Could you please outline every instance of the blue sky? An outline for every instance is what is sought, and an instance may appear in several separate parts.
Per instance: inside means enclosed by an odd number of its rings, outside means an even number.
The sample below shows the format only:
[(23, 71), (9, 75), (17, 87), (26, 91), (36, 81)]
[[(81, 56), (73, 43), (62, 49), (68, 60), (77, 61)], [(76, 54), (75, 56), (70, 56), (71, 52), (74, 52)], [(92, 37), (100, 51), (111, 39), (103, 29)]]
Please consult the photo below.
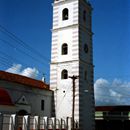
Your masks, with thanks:
[[(38, 78), (41, 78), (43, 72), (46, 76), (48, 81), (49, 77), (49, 71), (50, 55), (51, 39), (51, 35), (52, 15), (52, 9), (51, 2), (53, 1), (37, 0), (39, 1), (33, 0), (0, 0), (0, 25), (4, 26), (6, 29), (17, 36), (25, 42), (30, 46), (39, 52), (43, 57), (41, 57), (38, 55), (36, 55), (34, 51), (29, 52), (26, 48), (28, 47), (24, 47), (20, 46), (18, 42), (16, 42), (10, 38), (5, 34), (2, 32), (0, 32), (0, 38), (6, 40), (15, 46), (16, 47), (10, 47), (6, 42), (6, 44), (1, 41), (0, 42), (2, 51), (7, 54), (14, 58), (20, 60), (17, 62), (16, 60), (10, 61), (9, 62), (9, 63), (22, 64), (22, 69), (29, 67), (33, 68), (34, 67), (38, 69), (40, 73), (40, 77)], [(4, 70), (10, 67), (8, 66), (2, 66), (4, 65), (0, 66), (0, 69)], [(32, 56), (31, 57), (25, 54), (26, 53)], [(19, 49), (21, 50), (23, 51), (19, 51)]]
[(130, 48), (130, 40), (129, 36), (130, 32), (130, 15), (129, 17), (130, 9), (130, 4), (128, 0), (101, 0), (95, 1), (97, 0), (92, 0), (93, 5), (94, 9), (93, 14), (93, 30), (95, 34), (94, 37), (94, 54), (95, 74), (95, 78), (102, 77), (112, 80), (114, 78), (119, 78), (130, 81), (130, 72), (129, 68), (130, 64), (130, 56), (129, 52)]
[[(39, 71), (38, 79), (42, 78), (42, 74), (44, 74), (49, 82), (49, 66), (50, 62), (51, 42), (52, 15), (52, 0), (0, 0), (0, 26), (0, 43), (1, 48), (0, 53), (0, 70), (12, 69), (12, 64), (15, 69), (18, 69), (19, 73), (25, 73), (32, 69), (32, 71), (36, 72), (36, 76)], [(92, 26), (94, 34), (93, 39), (94, 54), (95, 76), (95, 81), (102, 78), (110, 82), (114, 82), (116, 78), (123, 82), (130, 82), (130, 68), (129, 70), (130, 62), (130, 52), (129, 54), (130, 46), (130, 36), (129, 38), (130, 30), (130, 4), (129, 0), (90, 0), (93, 7), (93, 21)], [(17, 41), (15, 37), (10, 36), (10, 32), (14, 34), (23, 41), (21, 42)], [(4, 26), (7, 30), (3, 29)], [(27, 44), (29, 46), (23, 46)], [(38, 52), (34, 52), (34, 48), (36, 51)]]

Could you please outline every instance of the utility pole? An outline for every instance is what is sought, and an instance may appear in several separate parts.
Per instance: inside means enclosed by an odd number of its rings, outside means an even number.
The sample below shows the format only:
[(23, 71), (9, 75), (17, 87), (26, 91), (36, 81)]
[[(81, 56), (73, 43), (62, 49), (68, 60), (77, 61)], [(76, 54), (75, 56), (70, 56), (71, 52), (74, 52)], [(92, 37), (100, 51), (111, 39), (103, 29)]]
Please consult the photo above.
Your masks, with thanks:
[(75, 102), (75, 80), (78, 79), (79, 76), (78, 76), (72, 75), (74, 76), (70, 76), (68, 77), (72, 79), (73, 87), (72, 85), (73, 89), (73, 97), (72, 110), (72, 130), (74, 130), (74, 120), (75, 120), (74, 116)]

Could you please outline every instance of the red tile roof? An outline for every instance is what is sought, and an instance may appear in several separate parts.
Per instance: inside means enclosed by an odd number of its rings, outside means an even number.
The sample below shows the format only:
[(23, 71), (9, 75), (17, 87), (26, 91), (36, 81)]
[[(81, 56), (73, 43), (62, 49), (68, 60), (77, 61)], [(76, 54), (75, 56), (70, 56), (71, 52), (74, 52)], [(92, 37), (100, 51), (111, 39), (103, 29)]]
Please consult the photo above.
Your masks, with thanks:
[(2, 88), (0, 88), (0, 105), (14, 105), (12, 102), (11, 98), (6, 90)]
[(130, 111), (130, 106), (128, 105), (121, 105), (119, 106), (96, 106), (95, 109), (97, 111)]
[(21, 84), (26, 85), (30, 87), (37, 88), (41, 89), (50, 90), (49, 87), (49, 85), (48, 85), (43, 82), (39, 80), (37, 80), (23, 76), (16, 74), (11, 73), (3, 71), (0, 71), (0, 81), (1, 79), (4, 80), (12, 82)]

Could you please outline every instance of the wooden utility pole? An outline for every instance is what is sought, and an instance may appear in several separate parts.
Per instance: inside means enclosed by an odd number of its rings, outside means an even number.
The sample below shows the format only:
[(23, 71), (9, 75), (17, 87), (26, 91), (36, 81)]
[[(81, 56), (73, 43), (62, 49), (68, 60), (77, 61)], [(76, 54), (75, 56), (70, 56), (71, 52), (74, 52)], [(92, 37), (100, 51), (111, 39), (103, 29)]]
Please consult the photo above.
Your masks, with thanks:
[(74, 76), (70, 76), (68, 77), (72, 79), (73, 86), (72, 84), (73, 90), (73, 97), (72, 110), (72, 130), (74, 130), (74, 120), (75, 120), (74, 116), (75, 102), (75, 80), (78, 79), (79, 76), (78, 76), (72, 75)]

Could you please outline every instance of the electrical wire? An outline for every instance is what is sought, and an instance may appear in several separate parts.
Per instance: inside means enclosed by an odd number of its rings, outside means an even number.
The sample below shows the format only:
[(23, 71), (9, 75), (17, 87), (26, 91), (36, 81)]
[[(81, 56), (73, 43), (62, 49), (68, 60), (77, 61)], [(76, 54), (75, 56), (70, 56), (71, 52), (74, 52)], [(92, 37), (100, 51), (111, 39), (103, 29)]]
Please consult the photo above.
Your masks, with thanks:
[[(36, 50), (30, 46), (29, 45), (19, 38), (14, 34), (9, 31), (4, 27), (1, 25), (0, 24), (0, 29), (1, 27), (0, 31), (7, 35), (13, 40), (18, 43), (23, 47), (33, 53), (42, 58), (42, 60), (50, 62), (49, 61), (51, 60), (48, 59)], [(43, 60), (43, 58), (44, 58), (44, 59)]]
[(35, 61), (39, 62), (37, 63), (42, 63), (43, 64), (47, 67), (48, 67), (47, 62), (43, 62), (37, 58), (35, 57), (34, 57), (21, 49), (18, 48), (6, 40), (0, 38), (0, 39), (2, 42), (7, 44), (14, 49), (18, 50), (18, 52), (21, 52), (19, 53), (24, 54), (29, 57)]
[[(15, 61), (14, 60), (19, 62), (19, 63), (21, 62), (16, 59), (8, 55), (3, 53), (3, 52), (0, 51), (0, 55), (1, 53), (0, 58), (0, 64), (2, 60), (2, 64), (6, 65), (3, 67), (7, 66), (5, 67), (11, 68), (9, 67), (13, 65), (11, 64)], [(42, 71), (38, 69), (38, 72), (43, 75), (44, 74), (43, 71)], [(24, 66), (28, 67), (27, 63), (26, 66), (23, 62), (22, 65), (22, 66), (26, 67)], [(13, 68), (13, 70), (17, 70), (17, 68)], [(27, 69), (26, 71), (28, 71)], [(2, 58), (2, 56), (3, 56), (3, 57)]]

